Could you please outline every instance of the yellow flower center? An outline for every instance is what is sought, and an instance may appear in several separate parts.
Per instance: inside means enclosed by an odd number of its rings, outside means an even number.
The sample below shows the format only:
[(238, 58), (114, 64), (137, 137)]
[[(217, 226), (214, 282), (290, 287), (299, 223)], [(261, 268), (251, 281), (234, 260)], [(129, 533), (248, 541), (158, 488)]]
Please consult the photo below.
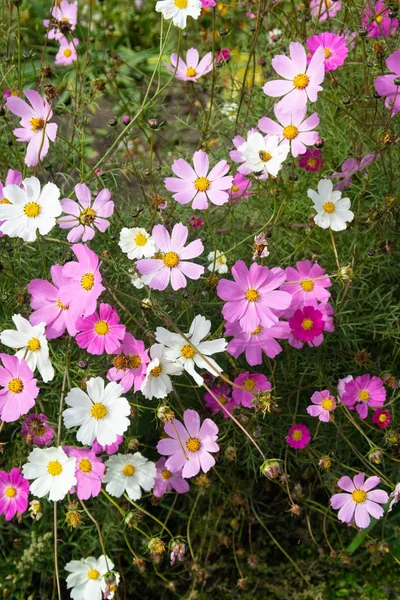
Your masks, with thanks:
[(175, 6), (179, 9), (184, 9), (186, 8), (188, 4), (188, 0), (174, 0), (174, 2)]
[(367, 493), (363, 490), (358, 489), (353, 492), (352, 493), (352, 499), (358, 504), (364, 503), (366, 501), (367, 497)]
[(72, 52), (72, 50), (68, 48), (66, 48), (63, 53), (66, 58), (67, 56), (67, 58), (71, 56)]
[(381, 414), (378, 419), (379, 421), (379, 422), (383, 423), (387, 421), (387, 419), (388, 419), (386, 414)]
[(247, 378), (243, 383), (244, 388), (249, 391), (253, 391), (255, 387), (255, 382), (253, 379), (249, 378)]
[(63, 470), (61, 463), (57, 460), (55, 460), (49, 462), (47, 468), (49, 474), (55, 477), (61, 474)]
[(12, 204), (8, 199), (4, 198), (3, 197), (0, 201), (0, 204), (7, 204), (11, 205)]
[(161, 473), (161, 477), (165, 480), (167, 480), (171, 478), (172, 476), (172, 472), (166, 469), (164, 469)]
[(132, 369), (136, 369), (140, 367), (142, 363), (142, 361), (139, 355), (131, 355), (129, 359), (129, 364)]
[(305, 74), (299, 74), (294, 77), (293, 82), (295, 88), (298, 89), (305, 89), (308, 85), (310, 80), (308, 76)]
[(159, 366), (154, 367), (150, 372), (153, 377), (159, 377), (162, 372), (162, 366), (159, 365)]
[(223, 255), (219, 257), (216, 262), (217, 262), (222, 265), (225, 264), (226, 264), (227, 259), (226, 259), (225, 255)]
[(321, 404), (322, 408), (329, 411), (334, 407), (334, 401), (330, 398), (326, 398)]
[(307, 318), (303, 320), (301, 326), (303, 329), (307, 331), (312, 329), (313, 325), (313, 321), (310, 319)]
[(84, 473), (88, 473), (92, 471), (92, 464), (90, 460), (88, 459), (81, 459), (79, 463), (79, 470), (83, 472)]
[(108, 409), (107, 408), (103, 403), (99, 402), (95, 403), (94, 403), (91, 409), (91, 416), (96, 419), (99, 420), (105, 418), (108, 413)]
[(189, 451), (189, 452), (194, 453), (198, 451), (201, 445), (201, 441), (199, 439), (195, 438), (189, 438), (186, 442), (186, 446)]
[(30, 124), (32, 128), (32, 131), (36, 132), (44, 128), (44, 120), (40, 118), (36, 117), (35, 117), (30, 120)]
[(331, 58), (330, 57), (332, 53), (330, 49), (326, 47), (324, 49), (325, 59)]
[(228, 402), (228, 400), (225, 396), (221, 395), (219, 398), (219, 402), (224, 405)]
[(262, 162), (268, 162), (272, 157), (272, 155), (268, 152), (264, 150), (258, 152), (259, 156), (259, 157)]
[(100, 320), (95, 324), (94, 328), (95, 332), (99, 335), (103, 336), (107, 334), (108, 334), (110, 328), (106, 321)]
[(59, 309), (63, 310), (67, 310), (69, 307), (65, 305), (63, 305), (60, 299), (57, 299), (57, 300), (56, 304)]
[(129, 477), (133, 476), (135, 472), (135, 468), (133, 465), (129, 464), (128, 464), (123, 467), (122, 472), (124, 476)]
[(330, 201), (329, 201), (325, 203), (324, 202), (323, 207), (324, 211), (329, 214), (333, 213), (336, 209), (334, 203)]
[(238, 185), (234, 185), (231, 187), (231, 191), (236, 193), (237, 192), (239, 191), (239, 187)]
[(375, 20), (378, 24), (382, 23), (383, 19), (383, 16), (382, 15), (378, 15)]
[(257, 290), (251, 288), (247, 290), (245, 295), (247, 300), (251, 302), (253, 302), (257, 301), (259, 297), (259, 292), (258, 294)]
[(99, 571), (95, 569), (91, 569), (88, 573), (87, 575), (89, 580), (96, 580), (98, 579), (100, 575)]
[(90, 291), (93, 288), (95, 279), (93, 274), (91, 273), (87, 273), (82, 276), (81, 280), (81, 284), (82, 288), (86, 291)]
[(317, 162), (315, 158), (310, 158), (307, 162), (307, 166), (312, 167), (310, 168), (314, 168), (316, 166)]
[(142, 247), (146, 245), (147, 240), (146, 236), (142, 233), (139, 233), (135, 236), (134, 241), (137, 246), (138, 246)]
[(283, 134), (285, 138), (291, 140), (295, 138), (298, 134), (298, 129), (297, 127), (293, 125), (288, 125), (290, 126), (286, 126), (283, 130)]
[(203, 192), (208, 190), (211, 184), (211, 182), (208, 178), (204, 177), (200, 177), (195, 180), (194, 185), (197, 190)]
[(365, 402), (363, 401), (368, 401), (370, 397), (370, 394), (367, 390), (363, 389), (364, 390), (360, 390), (359, 395), (358, 393), (359, 400)]
[(41, 347), (40, 342), (37, 338), (32, 338), (28, 341), (27, 346), (27, 350), (32, 352), (40, 350)]
[(24, 207), (24, 214), (29, 218), (33, 218), (37, 217), (40, 213), (41, 212), (41, 208), (39, 204), (35, 202), (28, 202)]
[(85, 208), (81, 213), (79, 219), (82, 225), (91, 225), (95, 220), (96, 216), (96, 212), (91, 208)]
[(260, 325), (258, 325), (256, 329), (252, 332), (251, 331), (251, 335), (258, 335), (262, 330), (262, 326)]
[(4, 493), (7, 498), (13, 498), (16, 496), (17, 492), (17, 491), (14, 487), (10, 486), (5, 489)]
[(188, 345), (184, 345), (181, 349), (181, 355), (186, 359), (192, 359), (196, 353), (195, 349), (192, 346)]
[(21, 393), (23, 390), (24, 386), (22, 380), (18, 378), (14, 378), (9, 381), (8, 386), (8, 390), (13, 393)]
[(292, 434), (292, 439), (296, 441), (297, 441), (301, 440), (303, 436), (303, 432), (301, 430), (297, 429), (295, 429)]
[(163, 258), (164, 264), (168, 267), (173, 268), (175, 267), (179, 264), (180, 260), (178, 254), (172, 251), (170, 251), (165, 254)]
[(197, 73), (195, 68), (191, 67), (188, 67), (186, 72), (186, 76), (189, 77), (195, 77)]
[(313, 290), (314, 288), (314, 282), (311, 280), (304, 280), (301, 282), (301, 286), (304, 291), (309, 292)]

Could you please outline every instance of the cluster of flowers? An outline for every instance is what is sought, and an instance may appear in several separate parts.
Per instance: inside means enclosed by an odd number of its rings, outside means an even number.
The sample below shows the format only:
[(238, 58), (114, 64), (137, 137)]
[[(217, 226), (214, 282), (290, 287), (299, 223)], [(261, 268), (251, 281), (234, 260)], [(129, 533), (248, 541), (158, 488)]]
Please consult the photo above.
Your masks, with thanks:
[(78, 38), (71, 38), (69, 41), (70, 33), (76, 29), (78, 14), (78, 4), (77, 0), (70, 3), (68, 0), (62, 0), (52, 5), (50, 19), (43, 20), (43, 24), (47, 30), (47, 39), (59, 41), (59, 48), (55, 58), (55, 65), (68, 66), (77, 60), (77, 47), (79, 43)]

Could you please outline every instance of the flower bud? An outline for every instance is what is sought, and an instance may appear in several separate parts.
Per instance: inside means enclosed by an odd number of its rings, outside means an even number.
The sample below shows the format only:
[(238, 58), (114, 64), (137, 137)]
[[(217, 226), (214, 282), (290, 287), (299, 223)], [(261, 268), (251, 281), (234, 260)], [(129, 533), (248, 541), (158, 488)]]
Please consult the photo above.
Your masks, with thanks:
[(277, 459), (268, 459), (263, 462), (260, 468), (262, 474), (271, 480), (275, 479), (280, 476), (281, 472), (281, 461)]

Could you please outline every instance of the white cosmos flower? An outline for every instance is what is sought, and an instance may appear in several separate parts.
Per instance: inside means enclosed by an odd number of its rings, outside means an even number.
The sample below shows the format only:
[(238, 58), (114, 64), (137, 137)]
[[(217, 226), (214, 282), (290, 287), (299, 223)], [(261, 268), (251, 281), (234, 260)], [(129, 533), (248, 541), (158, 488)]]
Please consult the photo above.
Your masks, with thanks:
[(290, 148), (289, 143), (284, 142), (280, 144), (278, 136), (269, 135), (264, 137), (261, 133), (254, 132), (247, 135), (247, 141), (242, 144), (238, 149), (245, 159), (245, 166), (253, 172), (258, 173), (267, 173), (273, 176), (277, 176), (282, 164), (287, 158)]
[(30, 493), (40, 498), (44, 497), (48, 494), (49, 499), (53, 501), (58, 501), (63, 499), (72, 487), (76, 485), (77, 481), (75, 475), (75, 467), (76, 457), (69, 458), (60, 445), (58, 448), (54, 447), (48, 448), (34, 448), (28, 457), (28, 462), (23, 465), (22, 470), (23, 476), (29, 480), (34, 480), (30, 485)]
[(186, 27), (187, 16), (190, 16), (195, 19), (199, 18), (202, 8), (202, 4), (200, 0), (159, 0), (156, 4), (155, 10), (162, 13), (165, 19), (172, 19), (174, 25), (182, 29)]
[(36, 240), (36, 235), (37, 229), (43, 235), (48, 234), (56, 224), (56, 219), (62, 212), (62, 208), (59, 201), (60, 191), (58, 187), (52, 183), (47, 183), (41, 191), (40, 180), (35, 177), (23, 179), (22, 183), (23, 189), (16, 185), (11, 184), (4, 187), (3, 193), (9, 203), (0, 204), (0, 221), (5, 221), (2, 225), (2, 232), (11, 237), (19, 237), (28, 242), (32, 242)]
[(117, 454), (110, 457), (105, 464), (107, 468), (106, 474), (103, 481), (106, 483), (106, 490), (111, 496), (120, 497), (125, 491), (131, 500), (136, 500), (140, 499), (142, 492), (141, 487), (148, 493), (153, 487), (156, 474), (156, 468), (155, 464), (147, 459), (138, 452), (131, 454)]
[[(68, 589), (72, 588), (70, 596), (73, 600), (102, 600), (107, 586), (105, 579), (105, 575), (114, 569), (114, 564), (109, 558), (102, 555), (97, 559), (93, 557), (89, 557), (85, 559), (71, 561), (65, 565), (65, 570), (70, 573), (66, 580)], [(108, 598), (113, 598), (114, 594), (108, 596)], [(116, 574), (117, 582), (120, 576)]]
[(210, 252), (207, 257), (208, 261), (211, 261), (208, 267), (208, 270), (217, 272), (221, 274), (224, 274), (228, 272), (227, 257), (220, 251), (216, 249), (215, 256), (215, 269), (214, 266), (214, 252)]
[(120, 233), (119, 245), (122, 251), (127, 254), (129, 259), (134, 259), (149, 258), (153, 257), (157, 250), (156, 246), (151, 236), (145, 229), (136, 227), (137, 228), (123, 228)]
[(324, 229), (330, 228), (334, 231), (341, 231), (346, 229), (346, 223), (351, 222), (354, 218), (354, 213), (350, 210), (350, 198), (342, 198), (342, 191), (333, 191), (333, 184), (331, 180), (327, 179), (321, 179), (318, 184), (318, 192), (308, 189), (308, 196), (314, 204), (314, 208), (318, 214), (314, 219), (315, 223), (319, 226)]
[(20, 359), (25, 359), (33, 373), (37, 368), (44, 382), (52, 381), (54, 374), (54, 370), (49, 357), (48, 343), (45, 334), (45, 323), (33, 326), (24, 318), (16, 313), (12, 318), (17, 330), (5, 330), (0, 333), (0, 342), (6, 346), (15, 349), (19, 349), (15, 355)]
[(126, 399), (122, 397), (123, 389), (121, 385), (115, 382), (110, 382), (106, 387), (104, 380), (100, 377), (88, 379), (86, 386), (87, 394), (79, 388), (72, 388), (65, 398), (66, 404), (71, 407), (63, 411), (64, 425), (68, 429), (79, 425), (76, 437), (79, 442), (86, 445), (91, 445), (95, 439), (103, 446), (112, 444), (117, 440), (117, 436), (123, 434), (129, 426), (130, 405)]
[[(225, 350), (227, 343), (225, 339), (221, 338), (215, 340), (205, 341), (201, 341), (209, 334), (211, 326), (211, 322), (201, 315), (197, 315), (192, 322), (189, 333), (185, 335), (193, 345), (194, 349), (180, 334), (172, 333), (162, 327), (156, 328), (156, 339), (165, 346), (164, 353), (165, 357), (179, 364), (191, 375), (198, 385), (203, 385), (203, 378), (196, 372), (195, 367), (196, 366), (203, 370), (206, 370), (215, 376), (223, 371), (220, 366), (209, 356)], [(207, 364), (201, 356), (199, 352), (207, 358)], [(208, 364), (209, 362), (214, 368), (214, 369)]]
[(171, 361), (163, 355), (164, 348), (162, 344), (153, 344), (150, 349), (151, 362), (147, 365), (146, 376), (141, 386), (141, 390), (144, 396), (148, 399), (156, 398), (159, 399), (165, 398), (172, 390), (172, 383), (169, 375), (182, 375), (183, 367)]

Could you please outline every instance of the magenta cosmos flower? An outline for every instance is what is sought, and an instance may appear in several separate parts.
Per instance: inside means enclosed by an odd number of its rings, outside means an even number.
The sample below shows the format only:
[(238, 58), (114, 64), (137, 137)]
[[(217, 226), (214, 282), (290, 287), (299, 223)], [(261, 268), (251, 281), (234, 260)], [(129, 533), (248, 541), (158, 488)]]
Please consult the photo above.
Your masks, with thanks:
[(375, 376), (371, 377), (368, 373), (367, 375), (360, 376), (346, 383), (345, 390), (342, 396), (342, 402), (348, 407), (357, 411), (361, 419), (365, 419), (368, 414), (368, 406), (380, 408), (384, 403), (386, 399), (386, 391), (384, 387), (384, 381), (380, 378)]
[(311, 172), (317, 172), (322, 170), (324, 166), (324, 159), (321, 150), (317, 149), (307, 149), (305, 153), (299, 157), (299, 167)]
[(384, 429), (388, 427), (390, 425), (392, 417), (390, 411), (378, 408), (374, 412), (372, 416), (372, 422), (377, 425), (378, 425), (379, 428)]
[(400, 85), (395, 84), (395, 80), (398, 80), (400, 76), (400, 49), (389, 56), (386, 61), (386, 66), (393, 73), (377, 77), (374, 82), (375, 87), (380, 96), (385, 97), (385, 106), (392, 111), (392, 116), (396, 115), (400, 110)]
[(160, 454), (169, 456), (164, 466), (173, 472), (182, 469), (182, 478), (189, 478), (198, 474), (200, 470), (206, 473), (215, 465), (215, 460), (211, 453), (219, 452), (219, 447), (216, 442), (219, 429), (215, 423), (210, 419), (205, 419), (201, 425), (199, 414), (193, 410), (186, 410), (183, 415), (184, 425), (179, 421), (174, 419), (172, 423), (165, 423), (164, 430), (169, 437), (158, 441), (157, 449)]
[(314, 102), (317, 100), (318, 92), (323, 90), (321, 84), (324, 79), (325, 73), (324, 67), (325, 57), (323, 48), (318, 48), (307, 66), (307, 56), (304, 48), (300, 43), (294, 42), (290, 42), (290, 60), (287, 56), (281, 55), (275, 56), (272, 60), (272, 65), (276, 72), (285, 79), (269, 81), (265, 84), (263, 88), (264, 93), (268, 96), (277, 97), (284, 97), (279, 103), (279, 109), (283, 112), (290, 112), (294, 109), (302, 109), (307, 105), (307, 101)]
[(300, 424), (296, 424), (289, 428), (288, 433), (285, 439), (288, 444), (291, 448), (298, 449), (302, 449), (310, 443), (311, 437), (309, 429), (304, 425)]
[(324, 328), (324, 324), (322, 312), (312, 306), (304, 306), (303, 309), (297, 309), (294, 314), (289, 320), (289, 325), (292, 330), (293, 337), (298, 340), (304, 342), (312, 342), (317, 337), (321, 335)]
[(307, 413), (314, 417), (318, 417), (320, 421), (329, 422), (331, 418), (331, 413), (336, 407), (336, 402), (328, 390), (324, 390), (320, 392), (318, 391), (312, 395), (311, 399), (312, 405), (307, 406)]
[(166, 178), (164, 181), (167, 190), (174, 192), (173, 197), (180, 204), (184, 205), (192, 202), (192, 209), (208, 209), (208, 201), (219, 206), (225, 204), (229, 198), (228, 190), (232, 187), (233, 176), (225, 176), (229, 169), (229, 165), (225, 160), (219, 161), (209, 173), (209, 161), (207, 153), (200, 150), (193, 154), (193, 162), (194, 168), (187, 162), (183, 159), (175, 160), (172, 166), (172, 170), (178, 178)]
[(77, 47), (79, 43), (79, 38), (74, 38), (69, 42), (67, 38), (63, 36), (59, 39), (60, 45), (58, 52), (55, 57), (55, 64), (61, 66), (67, 66), (71, 64), (77, 60)]
[(245, 389), (233, 388), (232, 395), (234, 400), (237, 405), (241, 405), (248, 408), (254, 408), (253, 399), (254, 401), (254, 394), (260, 391), (272, 390), (271, 384), (268, 380), (267, 377), (261, 374), (250, 374), (249, 371), (241, 374), (233, 381), (237, 385)]
[(398, 26), (398, 19), (388, 17), (389, 9), (383, 0), (368, 0), (362, 15), (362, 26), (368, 30), (369, 36), (371, 38), (382, 37), (386, 37), (394, 34)]
[(260, 325), (252, 332), (244, 332), (239, 323), (226, 323), (225, 330), (225, 335), (234, 337), (228, 344), (226, 350), (237, 359), (245, 351), (246, 360), (250, 366), (262, 364), (262, 354), (263, 352), (271, 359), (275, 358), (282, 350), (281, 346), (275, 339), (288, 339), (290, 334), (289, 323), (280, 321), (278, 324), (268, 328)]
[(204, 400), (208, 408), (211, 412), (213, 416), (214, 415), (221, 411), (224, 418), (230, 418), (229, 414), (222, 408), (215, 398), (218, 398), (219, 402), (231, 413), (232, 413), (235, 407), (235, 403), (231, 395), (231, 390), (229, 386), (225, 385), (219, 386), (214, 386), (210, 388), (210, 392), (206, 392), (204, 396)]
[(332, 294), (326, 289), (332, 286), (331, 281), (324, 269), (317, 264), (313, 264), (308, 260), (304, 261), (300, 261), (296, 263), (296, 269), (288, 266), (285, 270), (286, 274), (286, 280), (280, 288), (288, 292), (292, 295), (291, 309), (300, 309), (307, 305), (317, 307), (319, 303), (327, 303)]
[(320, 21), (324, 21), (335, 16), (342, 7), (342, 2), (335, 0), (311, 0), (310, 5), (311, 15), (315, 18)]
[(182, 58), (178, 57), (176, 53), (172, 53), (170, 57), (170, 64), (164, 63), (167, 69), (171, 72), (175, 74), (175, 78), (185, 81), (197, 81), (202, 76), (213, 70), (212, 52), (207, 53), (200, 61), (199, 53), (196, 48), (190, 48), (186, 54), (186, 63)]
[(331, 497), (331, 505), (334, 510), (340, 509), (338, 515), (338, 519), (343, 522), (351, 524), (355, 521), (355, 524), (362, 529), (366, 528), (370, 523), (370, 516), (379, 520), (383, 515), (384, 511), (380, 504), (386, 504), (390, 498), (384, 490), (373, 490), (380, 482), (380, 478), (376, 476), (369, 477), (366, 481), (364, 473), (359, 473), (352, 479), (347, 476), (342, 477), (337, 483), (338, 487), (346, 492), (336, 494)]
[(92, 450), (97, 454), (102, 453), (100, 452), (105, 452), (109, 455), (115, 454), (118, 450), (120, 445), (123, 441), (123, 436), (118, 434), (117, 437), (116, 441), (112, 444), (104, 445), (99, 444), (97, 440), (95, 439), (92, 444)]
[(204, 220), (202, 218), (195, 216), (197, 215), (192, 215), (189, 220), (189, 223), (192, 228), (196, 229), (200, 228), (204, 224)]
[(354, 174), (358, 172), (362, 172), (376, 159), (380, 158), (380, 154), (369, 154), (360, 160), (352, 158), (348, 159), (343, 163), (341, 167), (341, 171), (335, 172), (327, 177), (334, 179), (339, 179), (335, 186), (335, 190), (342, 191), (350, 186), (352, 182), (352, 178)]
[(133, 386), (135, 392), (139, 391), (142, 383), (145, 378), (147, 365), (150, 361), (148, 354), (148, 350), (142, 340), (136, 340), (132, 334), (126, 332), (121, 344), (113, 353), (115, 356), (112, 362), (114, 366), (107, 372), (107, 378), (111, 381), (115, 381), (119, 382), (125, 392), (129, 391)]
[(7, 521), (11, 520), (17, 512), (21, 514), (27, 510), (28, 505), (29, 483), (22, 475), (21, 470), (17, 468), (13, 468), (8, 474), (6, 471), (0, 471), (0, 514), (4, 514)]
[(13, 130), (18, 142), (29, 142), (25, 158), (25, 163), (29, 166), (36, 166), (48, 153), (50, 141), (54, 142), (57, 134), (57, 124), (49, 122), (53, 115), (51, 107), (47, 100), (42, 98), (35, 90), (24, 90), (25, 95), (29, 102), (29, 104), (17, 96), (10, 96), (7, 100), (6, 105), (10, 112), (21, 118), (20, 127)]
[(180, 494), (187, 493), (190, 488), (189, 484), (186, 480), (182, 478), (182, 473), (181, 469), (175, 472), (173, 472), (166, 468), (166, 458), (162, 458), (157, 461), (156, 466), (157, 471), (156, 474), (153, 491), (154, 496), (158, 498), (162, 497), (166, 492), (175, 491)]
[(343, 65), (348, 55), (349, 51), (347, 47), (345, 38), (340, 35), (328, 32), (321, 33), (323, 34), (310, 36), (306, 41), (307, 46), (312, 57), (319, 47), (323, 47), (325, 58), (324, 66), (325, 72), (334, 70)]
[(47, 37), (50, 39), (56, 39), (58, 40), (63, 37), (63, 33), (60, 30), (57, 24), (58, 22), (67, 23), (71, 26), (71, 32), (75, 29), (77, 22), (78, 2), (76, 1), (69, 3), (68, 0), (62, 0), (54, 3), (51, 12), (52, 20), (43, 20), (43, 25), (48, 28)]
[(12, 356), (5, 354), (0, 354), (0, 359), (2, 362), (3, 366), (0, 365), (0, 385), (4, 389), (0, 389), (0, 414), (2, 421), (9, 423), (15, 421), (22, 415), (26, 414), (35, 404), (35, 400), (39, 393), (39, 389), (37, 385), (37, 380), (34, 378), (33, 373), (24, 359), (19, 359), (16, 355)]
[(196, 280), (204, 273), (204, 267), (198, 265), (188, 260), (197, 257), (203, 252), (204, 248), (203, 244), (200, 240), (196, 240), (190, 243), (185, 247), (188, 235), (188, 228), (181, 223), (174, 224), (171, 236), (163, 225), (157, 225), (153, 228), (152, 235), (154, 242), (163, 254), (162, 258), (144, 259), (137, 261), (136, 265), (139, 272), (143, 275), (147, 275), (148, 284), (150, 288), (162, 291), (167, 287), (170, 281), (174, 291), (186, 287), (187, 283), (186, 277)]
[(111, 200), (111, 191), (107, 189), (100, 190), (93, 203), (90, 190), (86, 184), (77, 184), (75, 187), (75, 192), (78, 202), (65, 198), (61, 202), (62, 209), (66, 216), (59, 217), (58, 224), (63, 229), (71, 229), (67, 237), (69, 242), (74, 243), (82, 240), (83, 242), (90, 241), (94, 236), (97, 228), (100, 232), (104, 232), (110, 225), (109, 220), (114, 211), (114, 204)]
[[(314, 332), (308, 336), (313, 338), (306, 341), (310, 347), (316, 347), (322, 344), (324, 338), (323, 331), (334, 332), (333, 312), (334, 313), (332, 306), (328, 303), (325, 304), (318, 304), (318, 308), (304, 306), (302, 311), (298, 309), (291, 318), (296, 317), (296, 312), (298, 313), (298, 317), (290, 325), (290, 317), (289, 324), (291, 331), (288, 339), (290, 346), (300, 349), (304, 346), (305, 340), (299, 339), (306, 331)], [(306, 316), (303, 311), (307, 309)], [(309, 319), (304, 323), (302, 322), (306, 319)], [(297, 336), (294, 334), (297, 329)], [(312, 320), (312, 325), (309, 324)], [(306, 328), (310, 327), (310, 329), (303, 329)], [(313, 337), (311, 336), (317, 334)]]
[(87, 349), (88, 353), (96, 355), (100, 355), (104, 353), (112, 354), (120, 347), (120, 341), (124, 338), (126, 329), (124, 324), (120, 324), (119, 316), (115, 308), (107, 304), (100, 303), (100, 310), (85, 318), (79, 317), (76, 322), (76, 327), (79, 332), (76, 336), (76, 340), (79, 347)]
[(46, 280), (36, 279), (32, 280), (28, 285), (28, 291), (31, 295), (30, 305), (35, 311), (30, 315), (29, 320), (32, 325), (38, 325), (43, 322), (46, 324), (46, 339), (54, 339), (59, 337), (67, 330), (69, 335), (74, 337), (77, 331), (75, 326), (76, 316), (72, 316), (68, 306), (61, 301), (60, 292), (60, 288), (69, 284), (70, 280), (62, 274), (63, 267), (59, 265), (53, 265), (50, 270), (53, 284)]
[(274, 105), (274, 112), (279, 124), (267, 117), (264, 117), (259, 120), (258, 125), (259, 129), (264, 133), (270, 135), (278, 136), (279, 140), (290, 143), (292, 157), (296, 157), (306, 152), (306, 146), (310, 146), (314, 145), (318, 138), (318, 132), (311, 130), (316, 128), (320, 122), (317, 112), (306, 118), (307, 108), (294, 109), (289, 113), (285, 113), (279, 110), (279, 103)]
[(93, 450), (77, 448), (66, 446), (63, 449), (69, 457), (76, 457), (76, 467), (75, 474), (77, 482), (76, 486), (71, 493), (75, 492), (80, 500), (88, 500), (89, 498), (98, 496), (101, 490), (101, 484), (104, 476), (105, 466), (99, 457), (98, 458)]
[(254, 332), (259, 325), (270, 327), (278, 323), (278, 318), (273, 310), (285, 310), (291, 304), (291, 295), (286, 292), (276, 290), (285, 280), (286, 276), (283, 270), (277, 267), (271, 269), (253, 263), (249, 270), (244, 262), (240, 260), (232, 268), (232, 274), (235, 281), (224, 279), (220, 280), (217, 287), (217, 295), (226, 302), (222, 310), (223, 317), (230, 323), (240, 322), (242, 329), (247, 332)]
[(60, 291), (60, 295), (65, 303), (70, 309), (72, 314), (86, 317), (92, 315), (96, 310), (97, 300), (100, 295), (105, 289), (101, 282), (100, 264), (98, 256), (84, 244), (75, 244), (71, 248), (79, 262), (72, 261), (65, 264), (62, 271), (62, 275), (70, 280), (66, 285), (61, 286)]
[[(15, 185), (20, 186), (22, 182), (22, 173), (15, 170), (9, 169), (6, 178), (4, 186), (0, 180), (0, 204), (12, 204), (4, 195), (4, 188), (9, 185)], [(4, 221), (0, 221), (0, 238), (4, 235), (1, 230), (1, 226)]]
[(30, 414), (23, 422), (21, 430), (22, 435), (24, 436), (28, 445), (32, 445), (42, 447), (50, 446), (54, 437), (54, 425), (50, 424), (47, 416), (41, 413), (39, 414)]
[(230, 188), (229, 200), (231, 203), (240, 204), (244, 200), (250, 196), (250, 190), (252, 186), (252, 183), (249, 178), (248, 180), (242, 173), (238, 172), (234, 176), (231, 189)]

